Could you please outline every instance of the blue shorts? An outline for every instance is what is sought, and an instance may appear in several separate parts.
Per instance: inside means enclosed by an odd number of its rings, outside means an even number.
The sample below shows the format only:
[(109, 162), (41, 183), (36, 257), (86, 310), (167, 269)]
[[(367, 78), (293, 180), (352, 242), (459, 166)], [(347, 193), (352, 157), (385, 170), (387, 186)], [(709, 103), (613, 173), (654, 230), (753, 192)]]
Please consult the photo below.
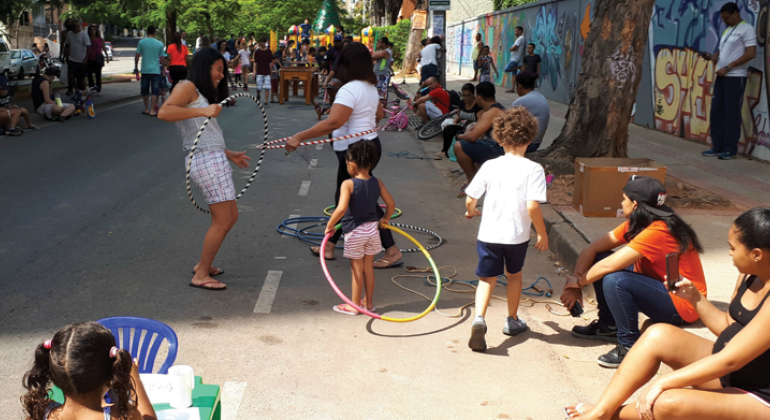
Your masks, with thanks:
[(146, 96), (150, 95), (150, 90), (153, 96), (158, 96), (160, 88), (160, 82), (161, 74), (141, 74), (141, 85), (140, 92), (142, 96)]
[(463, 141), (459, 141), (463, 152), (469, 156), (473, 162), (481, 165), (487, 161), (504, 155), (504, 150), (496, 141), (487, 139), (481, 139), (474, 142)]
[(420, 75), (421, 73), (421, 78), (420, 83), (424, 82), (424, 81), (430, 77), (437, 77), (438, 75), (438, 68), (436, 65), (432, 64), (428, 64), (428, 65), (423, 66), (422, 65)]
[(477, 251), (479, 255), (479, 260), (476, 272), (476, 275), (480, 277), (496, 277), (502, 275), (506, 272), (513, 274), (519, 273), (522, 269), (529, 244), (529, 242), (514, 245), (508, 244), (494, 244), (482, 242), (477, 240)]
[(509, 62), (504, 69), (504, 72), (508, 73), (512, 73), (514, 75), (518, 74), (518, 69), (514, 69), (519, 66), (518, 62), (511, 60), (513, 61), (509, 61)]

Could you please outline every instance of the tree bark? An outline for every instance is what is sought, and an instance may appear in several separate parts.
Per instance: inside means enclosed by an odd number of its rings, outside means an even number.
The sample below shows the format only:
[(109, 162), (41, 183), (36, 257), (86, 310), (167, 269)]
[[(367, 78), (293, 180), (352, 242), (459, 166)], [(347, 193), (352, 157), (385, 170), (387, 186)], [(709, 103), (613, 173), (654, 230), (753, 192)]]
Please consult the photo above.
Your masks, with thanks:
[(642, 69), (651, 16), (655, 0), (629, 0), (622, 2), (611, 0), (596, 0), (593, 5), (594, 15), (586, 42), (580, 71), (574, 95), (571, 100), (566, 117), (566, 122), (560, 135), (547, 150), (534, 154), (533, 158), (549, 166), (556, 173), (568, 173), (574, 171), (573, 162), (576, 157), (627, 157), (628, 127), (642, 75)]
[(173, 41), (173, 35), (176, 30), (177, 24), (177, 17), (178, 15), (176, 10), (167, 10), (166, 13), (167, 22), (166, 25), (166, 43), (170, 45)]
[[(412, 28), (404, 56), (401, 73), (404, 74), (410, 74), (416, 72), (416, 61), (422, 48), (420, 43), (423, 37), (424, 29), (416, 29)], [(428, 0), (417, 0), (415, 6), (414, 10), (427, 11), (428, 4)], [(411, 16), (412, 24), (414, 24), (414, 16)]]

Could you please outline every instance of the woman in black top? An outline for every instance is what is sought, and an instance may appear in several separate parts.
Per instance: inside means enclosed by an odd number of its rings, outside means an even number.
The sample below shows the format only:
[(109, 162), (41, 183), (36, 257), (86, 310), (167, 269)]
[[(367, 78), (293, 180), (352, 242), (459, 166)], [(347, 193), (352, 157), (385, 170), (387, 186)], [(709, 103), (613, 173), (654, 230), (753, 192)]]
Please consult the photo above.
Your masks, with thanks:
[(442, 132), (443, 136), (443, 146), (441, 151), (436, 154), (440, 157), (449, 157), (447, 153), (456, 135), (464, 131), (467, 124), (474, 123), (478, 121), (483, 113), (483, 109), (476, 103), (475, 92), (475, 86), (470, 83), (466, 83), (461, 90), (463, 102), (459, 109), (459, 111), (452, 124), (445, 127)]
[[(699, 419), (742, 420), (770, 418), (770, 333), (770, 303), (765, 304), (770, 292), (770, 208), (760, 207), (745, 212), (735, 220), (728, 234), (728, 242), (733, 263), (740, 273), (727, 314), (715, 307), (686, 279), (677, 282), (675, 294), (691, 302), (705, 324), (718, 338), (715, 342), (667, 324), (655, 324), (646, 331), (628, 354), (596, 406), (582, 404), (565, 406), (565, 412), (570, 418), (587, 419), (629, 418), (656, 419)], [(639, 388), (652, 379), (636, 404), (621, 405)], [(661, 362), (671, 366), (675, 371), (656, 377)]]

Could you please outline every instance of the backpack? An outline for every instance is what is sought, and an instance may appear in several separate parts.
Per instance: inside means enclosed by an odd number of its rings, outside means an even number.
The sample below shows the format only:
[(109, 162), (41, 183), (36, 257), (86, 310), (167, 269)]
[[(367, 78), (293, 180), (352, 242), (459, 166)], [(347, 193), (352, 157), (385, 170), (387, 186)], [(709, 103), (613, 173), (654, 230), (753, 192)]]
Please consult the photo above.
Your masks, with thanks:
[(457, 109), (461, 107), (463, 103), (462, 99), (459, 93), (454, 90), (450, 90), (452, 91), (448, 91), (448, 93), (450, 100), (450, 110), (455, 109)]

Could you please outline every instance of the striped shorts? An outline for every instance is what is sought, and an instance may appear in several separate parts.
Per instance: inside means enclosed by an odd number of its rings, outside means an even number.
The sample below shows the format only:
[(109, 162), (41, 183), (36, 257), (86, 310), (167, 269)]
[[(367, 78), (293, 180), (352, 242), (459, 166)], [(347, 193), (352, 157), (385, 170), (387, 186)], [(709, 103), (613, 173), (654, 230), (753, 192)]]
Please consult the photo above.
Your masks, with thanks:
[(375, 255), (383, 251), (379, 231), (379, 222), (367, 222), (358, 227), (351, 232), (344, 235), (344, 250), (343, 257), (351, 259), (362, 259), (366, 255)]
[[(201, 190), (208, 205), (222, 202), (235, 200), (236, 194), (234, 184), (232, 178), (232, 169), (228, 161), (224, 151), (201, 151), (195, 153), (192, 162), (190, 177)], [(190, 158), (188, 155), (185, 162), (187, 164)]]

